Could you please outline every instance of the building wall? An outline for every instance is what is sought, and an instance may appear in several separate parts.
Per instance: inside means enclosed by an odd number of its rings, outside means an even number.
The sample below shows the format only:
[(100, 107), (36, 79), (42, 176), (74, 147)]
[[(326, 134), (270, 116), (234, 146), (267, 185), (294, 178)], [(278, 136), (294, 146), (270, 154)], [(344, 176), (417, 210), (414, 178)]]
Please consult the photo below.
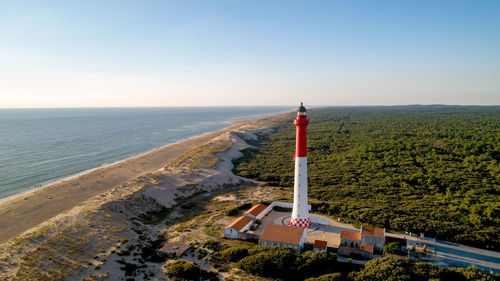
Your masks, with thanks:
[(251, 225), (252, 225), (252, 222), (254, 221), (251, 221), (241, 229), (240, 232), (244, 232), (249, 230)]
[(249, 230), (252, 223), (252, 221), (251, 221), (246, 225), (238, 232), (236, 229), (232, 228), (225, 228), (224, 231), (224, 235), (226, 238), (239, 239), (244, 239), (245, 237), (245, 236), (241, 234), (244, 234), (244, 232)]
[(339, 249), (338, 252), (339, 255), (348, 256), (352, 255), (351, 254), (351, 252), (349, 251), (347, 251)]
[(281, 243), (273, 241), (264, 240), (260, 240), (259, 243), (259, 245), (264, 246), (269, 246), (284, 247), (288, 247), (293, 249), (297, 251), (300, 251), (301, 247), (300, 245), (295, 245), (291, 244)]
[(347, 238), (341, 238), (341, 242), (340, 245), (350, 247), (359, 248), (361, 243), (361, 241), (359, 240), (355, 240)]
[(361, 243), (373, 245), (378, 251), (382, 251), (385, 244), (385, 237), (376, 236), (368, 235), (361, 235)]
[(239, 238), (239, 232), (232, 228), (227, 228), (225, 229), (224, 230), (224, 235), (226, 238), (230, 238), (235, 239)]
[(373, 258), (373, 255), (369, 253), (365, 252), (361, 253), (361, 254), (364, 258), (368, 258), (369, 259)]
[(304, 230), (303, 230), (300, 242), (299, 241), (300, 248), (303, 248), (304, 244), (306, 240), (306, 230), (304, 227)]

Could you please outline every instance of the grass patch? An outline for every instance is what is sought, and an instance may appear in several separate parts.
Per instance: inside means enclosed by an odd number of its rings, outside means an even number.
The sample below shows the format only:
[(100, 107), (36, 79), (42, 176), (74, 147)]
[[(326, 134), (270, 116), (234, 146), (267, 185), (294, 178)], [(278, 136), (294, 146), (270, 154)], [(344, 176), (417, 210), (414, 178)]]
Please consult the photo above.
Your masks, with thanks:
[(167, 168), (171, 168), (178, 167), (186, 163), (188, 166), (206, 168), (212, 167), (221, 159), (215, 154), (227, 151), (231, 148), (233, 144), (233, 140), (218, 140), (220, 141), (211, 142), (193, 149), (186, 153), (182, 156), (168, 165)]

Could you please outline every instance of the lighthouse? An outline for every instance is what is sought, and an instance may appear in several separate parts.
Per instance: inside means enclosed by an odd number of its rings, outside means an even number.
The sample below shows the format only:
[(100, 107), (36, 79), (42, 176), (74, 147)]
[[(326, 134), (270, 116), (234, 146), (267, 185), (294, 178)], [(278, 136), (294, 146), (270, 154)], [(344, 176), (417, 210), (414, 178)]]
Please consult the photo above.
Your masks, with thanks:
[(307, 117), (306, 109), (301, 102), (301, 106), (297, 109), (297, 115), (293, 122), (296, 126), (296, 140), (295, 165), (294, 188), (294, 198), (292, 215), (290, 221), (290, 225), (298, 227), (309, 228), (311, 225), (311, 221), (309, 216), (307, 186), (307, 134), (306, 130), (309, 120)]

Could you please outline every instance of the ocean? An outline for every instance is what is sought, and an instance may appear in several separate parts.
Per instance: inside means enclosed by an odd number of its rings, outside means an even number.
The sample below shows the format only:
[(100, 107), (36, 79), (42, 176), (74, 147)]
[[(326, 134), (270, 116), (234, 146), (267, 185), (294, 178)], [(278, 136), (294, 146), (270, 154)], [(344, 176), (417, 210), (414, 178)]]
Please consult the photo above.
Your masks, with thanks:
[(8, 197), (102, 166), (109, 164), (188, 138), (230, 126), (228, 121), (251, 118), (269, 114), (290, 111), (294, 109), (293, 107), (173, 107), (169, 108), (90, 108), (44, 109), (0, 109), (0, 199)]

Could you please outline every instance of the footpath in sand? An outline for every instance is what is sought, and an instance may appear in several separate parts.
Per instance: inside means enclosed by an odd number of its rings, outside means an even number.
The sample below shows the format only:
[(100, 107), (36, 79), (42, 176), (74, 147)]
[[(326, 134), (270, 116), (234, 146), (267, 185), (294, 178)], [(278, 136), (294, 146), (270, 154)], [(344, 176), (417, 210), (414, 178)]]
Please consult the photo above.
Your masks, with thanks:
[(275, 117), (269, 117), (243, 121), (235, 121), (233, 126), (214, 132), (209, 133), (172, 144), (163, 147), (109, 166), (98, 169), (71, 179), (65, 180), (28, 193), (0, 203), (0, 243), (18, 235), (61, 213), (69, 211), (80, 203), (122, 184), (129, 182), (144, 174), (162, 169), (167, 165), (190, 150), (230, 131), (237, 130), (242, 127), (261, 126)]

